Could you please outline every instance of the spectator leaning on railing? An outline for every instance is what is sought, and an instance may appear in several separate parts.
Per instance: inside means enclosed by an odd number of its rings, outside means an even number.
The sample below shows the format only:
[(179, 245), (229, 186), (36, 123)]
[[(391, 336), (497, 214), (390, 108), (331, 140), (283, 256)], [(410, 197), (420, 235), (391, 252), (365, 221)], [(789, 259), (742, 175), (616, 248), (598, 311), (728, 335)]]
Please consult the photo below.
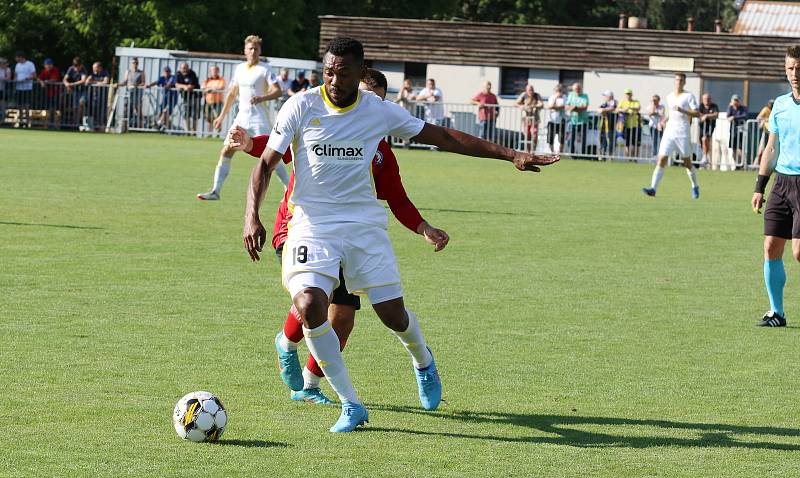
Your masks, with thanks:
[(770, 133), (769, 124), (769, 117), (771, 114), (774, 104), (774, 100), (770, 99), (767, 104), (762, 109), (759, 113), (756, 119), (757, 119), (759, 130), (759, 144), (755, 164), (756, 166), (760, 165), (760, 160), (764, 150)]
[(130, 126), (141, 127), (142, 123), (142, 90), (146, 85), (146, 80), (145, 73), (139, 67), (139, 59), (134, 57), (131, 60), (130, 68), (126, 72), (121, 85), (127, 87), (128, 101), (128, 120)]
[(570, 145), (569, 152), (572, 154), (586, 154), (587, 150), (586, 145), (587, 133), (589, 118), (588, 110), (589, 102), (589, 96), (583, 92), (582, 84), (577, 82), (572, 85), (572, 90), (567, 98), (565, 105), (565, 109), (569, 116), (570, 126)]
[[(548, 124), (547, 141), (550, 148), (551, 152), (560, 152), (564, 141), (564, 137), (566, 117), (565, 106), (566, 102), (566, 98), (563, 92), (564, 88), (562, 84), (557, 84), (554, 88), (553, 93), (548, 99), (547, 103), (548, 115)], [(558, 145), (556, 148), (556, 138), (558, 141)]]
[(185, 120), (185, 128), (187, 133), (191, 134), (197, 131), (197, 120), (200, 114), (200, 99), (201, 101), (199, 80), (195, 72), (189, 66), (187, 62), (182, 62), (179, 66), (178, 72), (176, 76), (176, 88), (180, 93), (184, 107), (183, 115)]
[(613, 155), (616, 139), (616, 120), (617, 102), (612, 91), (607, 90), (602, 93), (603, 101), (598, 108), (599, 120), (599, 129), (600, 149), (598, 159), (602, 161), (604, 155)]
[(223, 96), (226, 85), (226, 81), (220, 74), (220, 70), (218, 66), (210, 66), (209, 75), (203, 83), (202, 88), (205, 94), (204, 117), (208, 124), (208, 129), (212, 132), (216, 131), (219, 132), (221, 128), (214, 128), (214, 122), (219, 116), (221, 112), (223, 103)]
[(700, 104), (698, 110), (700, 114), (699, 121), (701, 146), (702, 150), (702, 157), (700, 163), (700, 167), (707, 167), (710, 161), (710, 157), (712, 153), (711, 148), (711, 139), (715, 130), (717, 121), (719, 114), (719, 108), (717, 104), (712, 102), (710, 94), (706, 93), (702, 95)]
[(33, 62), (29, 61), (23, 51), (16, 51), (16, 62), (14, 70), (15, 90), (15, 102), (20, 114), (19, 125), (26, 125), (30, 128), (30, 111), (32, 99), (33, 80), (37, 79), (35, 66)]
[(538, 145), (539, 125), (540, 123), (539, 112), (544, 106), (541, 96), (535, 91), (533, 84), (527, 84), (524, 92), (519, 95), (516, 101), (517, 107), (521, 109), (523, 115), (522, 120), (522, 133), (527, 146), (527, 150), (531, 152), (535, 152)]
[(161, 96), (160, 114), (157, 123), (158, 129), (163, 132), (167, 129), (168, 120), (172, 113), (174, 107), (177, 102), (177, 91), (175, 90), (176, 80), (175, 76), (173, 75), (169, 66), (164, 66), (161, 75), (157, 80), (147, 85), (149, 87), (157, 86), (162, 89), (158, 92)]
[(633, 93), (632, 89), (628, 88), (624, 90), (625, 98), (619, 104), (617, 112), (624, 115), (623, 133), (625, 141), (625, 153), (627, 157), (635, 158), (639, 156), (639, 148), (641, 145), (642, 132), (641, 127), (641, 119), (640, 115), (641, 105), (639, 101), (633, 98)]
[(650, 131), (653, 151), (653, 155), (656, 155), (659, 149), (662, 136), (666, 120), (666, 114), (664, 106), (659, 95), (653, 95), (653, 96), (647, 110), (648, 118), (648, 124)]
[(289, 91), (289, 95), (292, 96), (296, 94), (305, 92), (309, 87), (310, 83), (305, 77), (305, 73), (306, 72), (302, 71), (297, 72), (295, 80), (292, 81)]
[(405, 78), (402, 86), (398, 92), (395, 101), (397, 103), (403, 107), (413, 115), (415, 113), (414, 109), (413, 96), (413, 87), (412, 82), (410, 78)]
[(478, 105), (478, 116), (480, 127), (480, 138), (494, 142), (496, 138), (496, 120), (499, 113), (498, 100), (496, 95), (491, 91), (492, 85), (489, 80), (484, 83), (483, 89), (474, 95), (471, 100), (471, 104)]
[(106, 120), (110, 79), (110, 74), (103, 67), (101, 62), (97, 61), (92, 64), (92, 71), (86, 79), (86, 84), (88, 88), (88, 113), (87, 117), (91, 119), (83, 124), (81, 129), (85, 131), (93, 129), (98, 130), (102, 130)]
[(38, 83), (44, 91), (44, 105), (48, 115), (48, 124), (54, 128), (58, 128), (60, 125), (61, 94), (60, 83), (62, 77), (60, 72), (51, 59), (47, 58), (43, 63), (44, 67), (38, 77)]
[(444, 126), (444, 117), (443, 96), (441, 89), (437, 88), (434, 79), (431, 78), (426, 81), (426, 87), (420, 91), (417, 95), (411, 98), (414, 100), (425, 103), (425, 118), (427, 122), (440, 126)]
[(69, 108), (71, 115), (70, 123), (74, 124), (82, 121), (86, 100), (85, 91), (85, 84), (88, 74), (79, 57), (74, 57), (71, 65), (64, 76), (63, 80), (66, 90), (66, 99), (65, 103)]
[(743, 151), (743, 147), (744, 125), (748, 115), (747, 107), (741, 103), (738, 95), (734, 94), (729, 105), (727, 118), (730, 123), (730, 133), (729, 146), (734, 152), (737, 163), (741, 158)]

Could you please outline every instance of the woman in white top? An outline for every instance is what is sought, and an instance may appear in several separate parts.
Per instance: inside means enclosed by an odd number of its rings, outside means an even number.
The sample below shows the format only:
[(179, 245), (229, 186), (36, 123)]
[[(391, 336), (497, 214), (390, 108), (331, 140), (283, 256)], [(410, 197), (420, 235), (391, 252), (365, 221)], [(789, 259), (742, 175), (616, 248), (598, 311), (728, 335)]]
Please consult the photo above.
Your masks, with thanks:
[(566, 118), (565, 109), (566, 97), (563, 92), (563, 84), (557, 84), (554, 89), (552, 94), (548, 100), (547, 104), (548, 118), (547, 139), (551, 152), (555, 152), (554, 144), (557, 135), (559, 139), (559, 144), (563, 144), (564, 140), (565, 122)]
[(648, 107), (647, 111), (648, 117), (648, 125), (650, 129), (650, 134), (652, 139), (653, 155), (657, 154), (660, 144), (666, 119), (664, 106), (660, 101), (660, 95), (653, 95), (651, 102)]

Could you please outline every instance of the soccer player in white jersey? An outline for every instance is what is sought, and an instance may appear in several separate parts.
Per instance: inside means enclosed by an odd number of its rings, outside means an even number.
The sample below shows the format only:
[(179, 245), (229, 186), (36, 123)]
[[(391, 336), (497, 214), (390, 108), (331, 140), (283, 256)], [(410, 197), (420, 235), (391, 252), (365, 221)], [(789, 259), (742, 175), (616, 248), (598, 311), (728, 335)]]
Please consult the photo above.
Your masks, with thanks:
[[(250, 136), (267, 135), (271, 129), (268, 114), (267, 102), (280, 97), (282, 92), (277, 79), (271, 72), (268, 65), (260, 61), (262, 39), (254, 34), (244, 39), (244, 53), (247, 61), (237, 65), (222, 111), (213, 124), (214, 129), (219, 129), (238, 95), (239, 103), (238, 112), (233, 124), (243, 127)], [(235, 149), (231, 148), (226, 137), (214, 175), (212, 189), (207, 192), (196, 194), (199, 200), (219, 200), (222, 186), (229, 172)], [(290, 180), (285, 168), (279, 167), (276, 171), (285, 188)]]
[(783, 258), (786, 242), (791, 241), (792, 256), (800, 262), (800, 46), (792, 46), (787, 49), (785, 57), (785, 72), (792, 91), (776, 98), (769, 119), (769, 137), (760, 163), (758, 177), (751, 203), (754, 212), (759, 212), (764, 202), (764, 193), (772, 172), (776, 171), (776, 180), (772, 187), (764, 214), (764, 279), (771, 308), (757, 325), (771, 327), (783, 327), (787, 324), (784, 310), (783, 295), (786, 279)]
[(444, 151), (510, 161), (520, 170), (539, 171), (538, 165), (549, 165), (558, 160), (557, 156), (543, 156), (518, 151), (488, 142), (458, 131), (425, 123), (397, 104), (383, 101), (376, 95), (358, 90), (358, 85), (365, 68), (362, 44), (352, 38), (337, 37), (330, 42), (323, 58), (323, 85), (289, 99), (280, 111), (266, 148), (252, 173), (247, 198), (243, 236), (245, 248), (255, 262), (266, 241), (266, 232), (259, 218), (259, 211), (272, 171), (278, 166), (283, 153), (291, 144), (294, 160), (295, 188), (288, 204), (293, 214), (284, 248), (282, 275), (284, 285), (289, 292), (303, 322), (307, 344), (342, 403), (341, 414), (331, 432), (349, 432), (368, 421), (367, 410), (357, 396), (341, 354), (339, 341), (327, 318), (329, 299), (338, 282), (340, 266), (350, 292), (366, 294), (382, 322), (392, 330), (411, 356), (422, 406), (429, 411), (437, 408), (441, 398), (441, 384), (432, 354), (426, 343), (415, 314), (405, 308), (399, 273), (387, 232), (387, 216), (384, 208), (378, 203), (370, 174), (372, 161), (381, 138), (390, 135), (437, 146)]
[(663, 177), (665, 169), (671, 157), (677, 152), (682, 159), (691, 183), (691, 194), (694, 199), (699, 199), (699, 186), (697, 180), (696, 169), (691, 160), (692, 153), (690, 135), (691, 118), (700, 116), (697, 99), (692, 93), (684, 90), (686, 79), (685, 73), (676, 73), (674, 79), (675, 90), (667, 96), (667, 103), (668, 117), (659, 148), (657, 162), (652, 177), (651, 186), (642, 189), (643, 193), (654, 198), (659, 183)]

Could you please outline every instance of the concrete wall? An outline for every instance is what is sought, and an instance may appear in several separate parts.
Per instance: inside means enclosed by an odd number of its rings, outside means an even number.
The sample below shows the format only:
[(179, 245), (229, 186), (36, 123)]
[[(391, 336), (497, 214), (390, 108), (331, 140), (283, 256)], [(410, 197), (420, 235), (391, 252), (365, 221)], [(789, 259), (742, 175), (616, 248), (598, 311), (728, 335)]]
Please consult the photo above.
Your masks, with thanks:
[[(611, 90), (617, 100), (624, 98), (623, 91), (627, 88), (632, 88), (634, 98), (639, 100), (644, 107), (649, 101), (653, 94), (658, 94), (663, 100), (674, 88), (674, 75), (670, 73), (659, 73), (653, 72), (633, 74), (629, 73), (611, 73), (595, 71), (587, 71), (584, 75), (584, 92), (589, 95), (591, 108), (595, 108), (602, 102), (601, 93), (606, 90)], [(699, 77), (687, 75), (686, 90), (694, 93), (699, 102), (700, 96), (700, 86), (701, 82)]]
[(560, 70), (553, 70), (537, 69), (531, 68), (529, 71), (529, 78), (528, 80), (529, 84), (533, 84), (535, 91), (544, 97), (549, 97), (555, 87), (559, 82), (559, 78)]
[[(444, 102), (453, 103), (469, 103), (471, 98), (481, 89), (485, 81), (491, 81), (493, 92), (498, 93), (500, 81), (500, 67), (493, 67), (427, 64), (427, 77), (435, 79), (438, 87), (443, 91)], [(513, 104), (513, 101), (500, 99), (500, 104)]]
[(395, 91), (399, 90), (402, 86), (404, 78), (404, 62), (373, 61), (373, 68), (378, 70), (384, 73), (387, 79), (388, 87), (390, 90)]

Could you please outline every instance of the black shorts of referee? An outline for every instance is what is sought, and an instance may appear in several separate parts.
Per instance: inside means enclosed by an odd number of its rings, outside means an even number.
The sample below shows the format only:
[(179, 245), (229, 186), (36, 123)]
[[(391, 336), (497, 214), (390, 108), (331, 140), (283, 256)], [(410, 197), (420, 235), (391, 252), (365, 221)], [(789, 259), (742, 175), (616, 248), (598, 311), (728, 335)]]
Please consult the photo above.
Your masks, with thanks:
[(776, 179), (768, 198), (764, 214), (764, 235), (779, 237), (786, 239), (800, 239), (800, 175), (787, 175), (776, 172)]
[[(355, 310), (360, 310), (361, 306), (360, 299), (357, 295), (350, 294), (347, 290), (342, 268), (340, 266), (339, 275), (339, 286), (333, 291), (333, 295), (331, 301), (332, 304), (349, 306), (354, 307)], [(275, 252), (278, 258), (279, 263), (282, 263), (282, 253), (284, 244), (280, 244), (276, 249)]]

